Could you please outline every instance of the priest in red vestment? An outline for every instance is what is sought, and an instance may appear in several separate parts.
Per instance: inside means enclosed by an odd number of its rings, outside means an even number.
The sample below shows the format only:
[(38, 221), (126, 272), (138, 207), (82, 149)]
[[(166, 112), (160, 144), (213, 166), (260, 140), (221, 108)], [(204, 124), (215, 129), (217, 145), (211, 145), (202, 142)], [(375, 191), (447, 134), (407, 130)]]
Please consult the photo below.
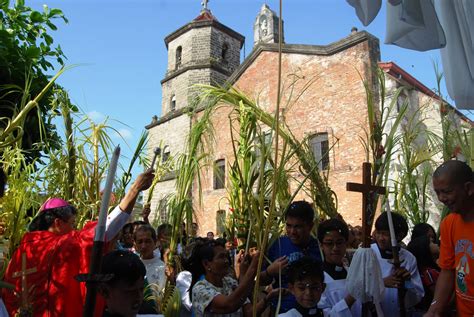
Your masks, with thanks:
[[(31, 223), (18, 248), (14, 253), (6, 271), (4, 281), (13, 284), (18, 295), (21, 291), (21, 277), (13, 278), (14, 272), (21, 272), (22, 254), (26, 254), (27, 270), (34, 267), (37, 271), (27, 275), (28, 298), (30, 308), (34, 316), (82, 316), (86, 290), (84, 283), (80, 283), (75, 280), (75, 276), (89, 272), (90, 254), (92, 248), (95, 229), (97, 222), (89, 222), (80, 230), (74, 230), (76, 211), (69, 203), (59, 198), (51, 198), (43, 204), (38, 215)], [(154, 177), (153, 171), (151, 169), (139, 175), (121, 202), (110, 214), (107, 219), (106, 232), (106, 241), (110, 241), (121, 229), (128, 220), (136, 200), (140, 192), (149, 188)], [(21, 305), (20, 297), (9, 290), (2, 290), (2, 296), (10, 316), (15, 316)]]

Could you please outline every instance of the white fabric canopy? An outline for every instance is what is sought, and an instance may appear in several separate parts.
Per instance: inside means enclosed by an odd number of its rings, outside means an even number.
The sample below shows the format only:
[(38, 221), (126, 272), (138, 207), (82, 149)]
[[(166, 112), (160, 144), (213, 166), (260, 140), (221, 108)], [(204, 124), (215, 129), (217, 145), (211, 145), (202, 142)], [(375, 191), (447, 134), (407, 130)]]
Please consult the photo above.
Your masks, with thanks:
[[(444, 47), (441, 51), (443, 70), (445, 76), (447, 89), (450, 96), (455, 102), (458, 109), (474, 109), (474, 0), (387, 0), (387, 26), (385, 42), (406, 48), (421, 51)], [(346, 0), (349, 4), (355, 8), (358, 17), (364, 25), (368, 25), (375, 17), (380, 9), (380, 1), (360, 0)]]
[(398, 5), (393, 5), (388, 1), (386, 8), (386, 31), (385, 44), (393, 44), (405, 48), (421, 51), (423, 51), (445, 47), (446, 43), (446, 39), (442, 28), (438, 20), (433, 3), (429, 0), (402, 0)]
[(363, 24), (365, 26), (369, 25), (373, 21), (377, 15), (381, 7), (381, 0), (347, 0), (348, 3), (356, 9), (356, 13), (359, 19)]
[(442, 61), (448, 93), (455, 102), (458, 109), (474, 109), (474, 0), (448, 0), (438, 1), (436, 8), (439, 13), (442, 26), (446, 33), (448, 41), (447, 46), (441, 50)]

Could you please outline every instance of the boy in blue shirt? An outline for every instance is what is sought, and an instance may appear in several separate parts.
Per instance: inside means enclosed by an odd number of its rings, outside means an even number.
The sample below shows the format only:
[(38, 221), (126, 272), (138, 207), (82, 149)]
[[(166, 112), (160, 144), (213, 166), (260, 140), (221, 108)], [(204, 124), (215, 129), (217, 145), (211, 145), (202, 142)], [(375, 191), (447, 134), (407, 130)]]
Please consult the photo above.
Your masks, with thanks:
[[(288, 288), (288, 280), (286, 272), (286, 267), (293, 262), (305, 256), (311, 258), (317, 262), (321, 263), (321, 256), (318, 242), (315, 238), (311, 236), (311, 231), (314, 225), (314, 211), (311, 205), (305, 201), (294, 201), (288, 208), (285, 213), (286, 229), (286, 235), (281, 237), (268, 249), (267, 256), (272, 263), (261, 273), (260, 277), (263, 285), (267, 285), (273, 282), (273, 288)], [(297, 306), (294, 295), (288, 295), (281, 298), (280, 313), (285, 312)], [(272, 301), (272, 308), (276, 308), (277, 300)], [(279, 276), (281, 270), (281, 286), (279, 283)]]

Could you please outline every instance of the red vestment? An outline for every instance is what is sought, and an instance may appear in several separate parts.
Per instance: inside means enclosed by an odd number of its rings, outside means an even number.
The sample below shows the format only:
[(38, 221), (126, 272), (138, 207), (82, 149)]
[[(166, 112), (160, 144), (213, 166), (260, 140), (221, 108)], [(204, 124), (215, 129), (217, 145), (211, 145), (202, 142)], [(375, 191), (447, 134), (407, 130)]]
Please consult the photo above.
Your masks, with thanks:
[[(30, 290), (29, 301), (33, 310), (33, 316), (82, 316), (86, 290), (85, 283), (80, 283), (75, 280), (75, 276), (89, 271), (90, 256), (92, 248), (95, 229), (97, 222), (90, 222), (80, 230), (75, 230), (67, 234), (59, 235), (46, 231), (33, 231), (25, 234), (18, 248), (14, 253), (6, 271), (4, 281), (15, 285), (15, 290), (19, 293), (21, 289), (21, 277), (13, 278), (13, 273), (21, 271), (22, 253), (26, 254), (26, 268), (36, 268), (36, 272), (27, 275), (27, 285)], [(20, 299), (10, 291), (3, 289), (2, 296), (10, 316), (15, 316), (20, 306)]]

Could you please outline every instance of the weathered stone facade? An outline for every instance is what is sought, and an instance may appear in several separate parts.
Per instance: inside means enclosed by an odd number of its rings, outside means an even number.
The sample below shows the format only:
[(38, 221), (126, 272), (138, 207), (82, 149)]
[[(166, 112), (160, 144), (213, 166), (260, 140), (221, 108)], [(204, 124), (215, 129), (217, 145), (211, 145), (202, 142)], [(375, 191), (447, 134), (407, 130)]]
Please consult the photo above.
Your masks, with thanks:
[[(162, 87), (162, 117), (156, 120), (146, 127), (149, 131), (149, 142), (148, 147), (149, 155), (153, 157), (153, 151), (156, 146), (167, 150), (172, 157), (185, 151), (185, 142), (191, 127), (191, 119), (185, 112), (195, 98), (198, 91), (196, 84), (223, 85), (229, 77), (240, 64), (240, 50), (243, 44), (244, 37), (217, 21), (208, 10), (203, 10), (197, 18), (174, 32), (165, 38), (165, 43), (168, 49), (168, 64), (165, 78), (161, 81)], [(157, 187), (152, 199), (151, 208), (155, 211), (160, 201), (175, 191), (175, 180), (172, 172)]]
[[(260, 43), (279, 43), (279, 18), (275, 12), (271, 10), (267, 4), (263, 4), (260, 11), (255, 20), (254, 25), (254, 47)], [(284, 34), (282, 26), (282, 42), (284, 42)], [(282, 25), (283, 27), (283, 20)]]

